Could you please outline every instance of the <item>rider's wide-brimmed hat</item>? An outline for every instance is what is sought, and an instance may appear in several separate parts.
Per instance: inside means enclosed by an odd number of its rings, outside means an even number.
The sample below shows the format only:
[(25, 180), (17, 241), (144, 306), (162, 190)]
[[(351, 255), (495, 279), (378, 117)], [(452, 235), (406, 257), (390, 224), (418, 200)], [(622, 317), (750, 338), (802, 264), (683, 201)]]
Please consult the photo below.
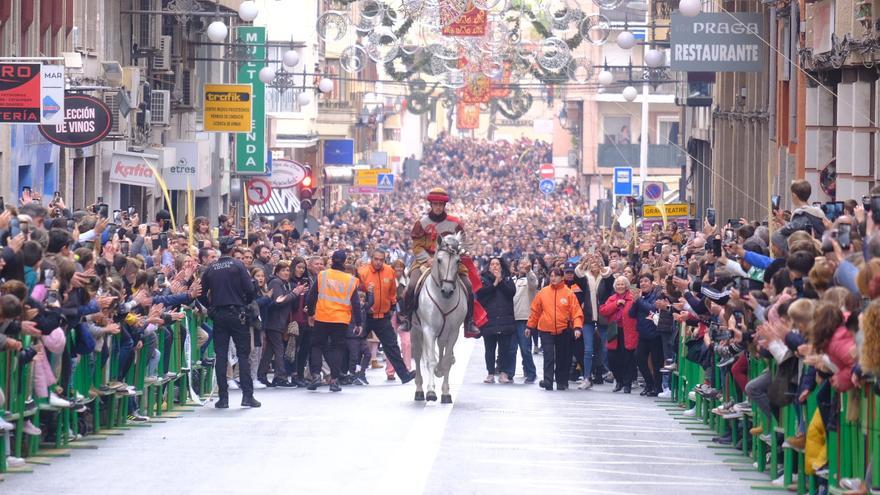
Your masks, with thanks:
[(430, 190), (426, 196), (426, 200), (430, 202), (449, 202), (450, 198), (447, 192), (442, 188), (437, 187)]

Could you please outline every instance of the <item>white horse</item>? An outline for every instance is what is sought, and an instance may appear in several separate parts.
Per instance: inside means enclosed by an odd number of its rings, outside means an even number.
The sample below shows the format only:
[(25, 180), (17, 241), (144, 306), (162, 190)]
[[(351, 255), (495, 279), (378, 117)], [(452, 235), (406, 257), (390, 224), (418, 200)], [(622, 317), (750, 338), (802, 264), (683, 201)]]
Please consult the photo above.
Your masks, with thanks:
[[(416, 376), (415, 381), (417, 389), (414, 399), (418, 401), (437, 401), (434, 377), (443, 378), (441, 403), (448, 404), (453, 402), (449, 390), (449, 374), (454, 360), (453, 349), (466, 316), (468, 300), (465, 288), (459, 278), (458, 269), (462, 246), (461, 234), (446, 235), (441, 241), (435, 254), (430, 271), (418, 296), (418, 306), (412, 317), (412, 334), (413, 352), (416, 364)], [(427, 377), (427, 395), (423, 390), (423, 380)], [(424, 366), (425, 376), (421, 373)]]

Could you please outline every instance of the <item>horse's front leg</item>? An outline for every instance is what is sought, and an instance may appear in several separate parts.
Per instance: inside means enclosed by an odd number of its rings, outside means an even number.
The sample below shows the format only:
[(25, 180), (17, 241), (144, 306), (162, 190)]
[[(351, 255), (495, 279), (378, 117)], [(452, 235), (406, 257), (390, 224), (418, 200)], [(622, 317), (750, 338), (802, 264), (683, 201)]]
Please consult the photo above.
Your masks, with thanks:
[(437, 396), (435, 390), (435, 371), (438, 364), (437, 357), (437, 332), (432, 328), (425, 328), (424, 340), (424, 344), (423, 348), (425, 361), (425, 374), (427, 378), (427, 385), (426, 400), (431, 401), (437, 401)]
[(414, 401), (425, 401), (425, 395), (423, 390), (422, 359), (424, 352), (423, 350), (424, 340), (421, 329), (413, 328), (411, 331), (412, 347), (416, 370), (415, 385), (416, 383), (416, 391), (414, 397)]

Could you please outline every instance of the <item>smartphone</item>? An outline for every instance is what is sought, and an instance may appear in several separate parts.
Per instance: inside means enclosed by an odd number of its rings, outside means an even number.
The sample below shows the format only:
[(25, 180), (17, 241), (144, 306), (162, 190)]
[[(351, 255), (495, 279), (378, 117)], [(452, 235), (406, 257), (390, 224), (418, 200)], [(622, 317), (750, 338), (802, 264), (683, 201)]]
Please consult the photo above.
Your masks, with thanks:
[(871, 211), (871, 197), (869, 196), (862, 196), (862, 205), (864, 209), (867, 213)]
[(713, 208), (707, 208), (706, 211), (706, 219), (709, 224), (709, 225), (714, 227), (716, 224), (716, 210)]
[(27, 237), (29, 236), (30, 229), (29, 227), (29, 223), (25, 222), (20, 222), (19, 225), (19, 229), (20, 233)]
[(108, 205), (104, 204), (99, 204), (98, 207), (98, 213), (101, 218), (107, 219), (109, 216), (109, 209)]
[(22, 185), (21, 190), (23, 196), (25, 192), (31, 193), (32, 189), (30, 186), (23, 186)]
[(44, 283), (46, 287), (50, 287), (51, 286), (54, 279), (55, 274), (54, 269), (44, 269)]
[(119, 224), (117, 223), (121, 223), (121, 211), (119, 210), (114, 210), (113, 213), (113, 222)]
[(812, 202), (812, 206), (822, 208), (823, 204), (820, 202)]
[(130, 218), (132, 216), (136, 213), (136, 209), (132, 206), (129, 206), (131, 207), (128, 207), (127, 212)]
[(744, 316), (742, 311), (737, 310), (737, 311), (732, 312), (735, 319), (737, 325), (741, 325), (743, 322)]
[(654, 248), (654, 253), (659, 255), (662, 251), (662, 243), (655, 243)]
[(120, 250), (123, 255), (128, 256), (130, 252), (130, 243), (126, 241), (122, 241), (121, 243), (120, 241)]
[(728, 224), (729, 224), (731, 228), (735, 230), (740, 228), (742, 225), (741, 221), (738, 219), (728, 219)]
[(102, 204), (104, 203), (103, 198), (104, 197), (97, 197), (96, 200), (96, 204)]
[(739, 277), (737, 280), (737, 289), (741, 295), (748, 294), (751, 290), (751, 283), (749, 278), (745, 277)]
[(165, 273), (158, 273), (156, 277), (156, 282), (158, 286), (163, 287), (165, 286), (166, 282), (166, 278), (164, 274)]
[(158, 234), (158, 243), (160, 248), (163, 249), (167, 249), (168, 247), (168, 238), (167, 233), (163, 232), (162, 232)]
[(735, 233), (734, 229), (730, 228), (724, 231), (724, 237), (723, 239), (724, 243), (731, 243), (735, 241)]
[(688, 278), (688, 272), (686, 267), (681, 265), (679, 265), (675, 267), (675, 274), (674, 272), (675, 277), (680, 279), (687, 280)]
[(720, 238), (716, 237), (714, 238), (713, 239), (713, 252), (714, 256), (719, 257), (721, 256), (722, 252), (722, 241)]
[(716, 265), (713, 263), (707, 265), (707, 273), (710, 280), (714, 280), (715, 279), (715, 275)]
[(851, 247), (851, 224), (843, 223), (838, 225), (837, 230), (837, 240), (842, 249), (846, 250)]
[(58, 291), (54, 290), (49, 290), (46, 295), (45, 304), (51, 306), (55, 305), (59, 303), (59, 296)]
[(777, 212), (780, 208), (781, 200), (781, 196), (779, 195), (772, 195), (771, 198), (771, 202), (772, 210)]
[(875, 225), (880, 224), (880, 196), (871, 196), (870, 201), (872, 219)]
[[(0, 210), (6, 209), (5, 208), (5, 204), (4, 197), (2, 196), (0, 196)], [(3, 212), (1, 211), (0, 211), (1, 214)]]

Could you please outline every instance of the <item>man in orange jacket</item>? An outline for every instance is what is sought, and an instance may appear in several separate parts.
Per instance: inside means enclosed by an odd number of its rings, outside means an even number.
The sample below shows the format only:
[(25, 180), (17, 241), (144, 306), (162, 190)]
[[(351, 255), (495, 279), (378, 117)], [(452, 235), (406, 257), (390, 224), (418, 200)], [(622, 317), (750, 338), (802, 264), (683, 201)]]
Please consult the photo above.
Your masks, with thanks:
[(526, 336), (538, 330), (543, 348), (544, 360), (544, 378), (539, 385), (546, 390), (552, 390), (555, 375), (558, 390), (566, 390), (568, 386), (571, 357), (571, 346), (572, 336), (568, 333), (573, 330), (575, 340), (581, 336), (584, 322), (583, 312), (575, 294), (563, 281), (564, 275), (563, 270), (559, 267), (551, 269), (549, 277), (550, 284), (539, 291), (532, 303), (526, 330)]
[(365, 331), (374, 333), (382, 344), (386, 357), (390, 361), (402, 383), (407, 383), (413, 379), (413, 373), (409, 371), (409, 364), (403, 361), (396, 334), (391, 324), (391, 316), (397, 301), (397, 287), (396, 276), (393, 268), (385, 263), (386, 254), (384, 250), (377, 248), (371, 252), (371, 262), (358, 270), (358, 274), (361, 290), (372, 293), (373, 297), (372, 313), (366, 315)]

